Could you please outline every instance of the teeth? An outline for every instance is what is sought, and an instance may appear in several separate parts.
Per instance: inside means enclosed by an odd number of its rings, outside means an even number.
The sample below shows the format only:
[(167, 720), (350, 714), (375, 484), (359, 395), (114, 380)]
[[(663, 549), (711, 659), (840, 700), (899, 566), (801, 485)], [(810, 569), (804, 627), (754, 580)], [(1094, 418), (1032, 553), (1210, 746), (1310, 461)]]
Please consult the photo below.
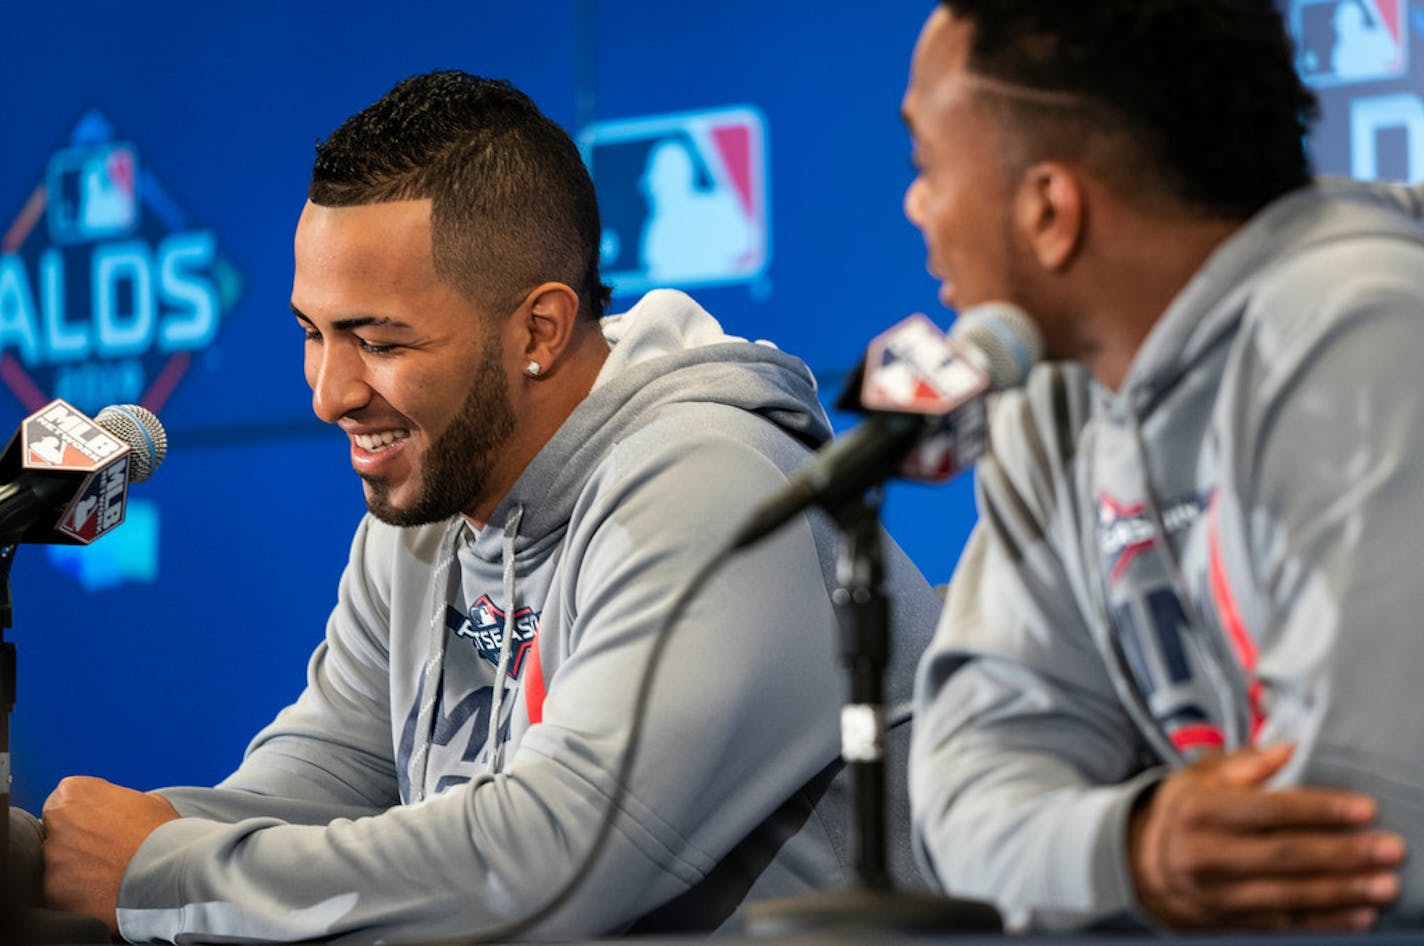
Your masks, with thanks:
[(376, 434), (353, 434), (351, 439), (361, 448), (368, 451), (377, 451), (400, 440), (406, 439), (410, 434), (405, 431), (386, 431)]

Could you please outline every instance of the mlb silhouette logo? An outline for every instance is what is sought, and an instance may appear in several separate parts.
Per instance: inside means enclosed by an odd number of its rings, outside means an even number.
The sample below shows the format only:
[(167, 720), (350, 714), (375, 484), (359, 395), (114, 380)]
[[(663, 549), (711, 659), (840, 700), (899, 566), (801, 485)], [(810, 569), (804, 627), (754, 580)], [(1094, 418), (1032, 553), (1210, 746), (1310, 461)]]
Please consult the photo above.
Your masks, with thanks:
[(1408, 71), (1408, 0), (1293, 0), (1291, 7), (1291, 26), (1298, 54), (1297, 68), (1303, 79), (1312, 86), (1325, 87), (1399, 77)]
[(120, 143), (59, 151), (51, 157), (46, 174), (48, 222), (51, 240), (61, 245), (88, 242), (129, 234), (138, 225), (140, 213), (137, 152), (133, 145)]
[(770, 259), (765, 120), (757, 109), (745, 106), (595, 123), (580, 136), (580, 146), (598, 190), (603, 224), (601, 263), (605, 280), (621, 295), (639, 293), (655, 287), (693, 287), (755, 282), (765, 274)]

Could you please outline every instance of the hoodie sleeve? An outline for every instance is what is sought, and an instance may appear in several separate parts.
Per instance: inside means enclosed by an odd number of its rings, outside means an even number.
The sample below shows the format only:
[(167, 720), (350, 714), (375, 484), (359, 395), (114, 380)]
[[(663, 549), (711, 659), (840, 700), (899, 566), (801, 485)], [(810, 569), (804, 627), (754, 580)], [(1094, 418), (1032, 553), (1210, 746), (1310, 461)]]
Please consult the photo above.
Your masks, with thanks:
[[(625, 444), (601, 465), (578, 504), (559, 568), (571, 570), (546, 608), (570, 622), (567, 649), (554, 660), (542, 722), (528, 730), (503, 772), (450, 789), (421, 803), (323, 825), (282, 823), (279, 817), (257, 816), (230, 823), (186, 817), (156, 829), (133, 859), (120, 892), (120, 930), (129, 939), (169, 941), (430, 938), (468, 934), (523, 916), (542, 904), (584, 856), (606, 810), (651, 646), (685, 578), (730, 534), (750, 497), (767, 495), (786, 483), (781, 471), (759, 449), (682, 419), (673, 433), (654, 425), (638, 433), (652, 444)], [(675, 628), (653, 686), (638, 763), (604, 853), (573, 899), (533, 932), (545, 938), (615, 931), (707, 876), (724, 855), (835, 757), (839, 692), (834, 664), (834, 626), (818, 551), (806, 518), (748, 553), (730, 560)], [(395, 782), (375, 734), (388, 724), (376, 693), (380, 638), (358, 624), (340, 626), (314, 664), (314, 682), (279, 734), (263, 737), (228, 787), (276, 787), (284, 796), (375, 805), (386, 800), (373, 785)], [(348, 573), (342, 601), (362, 599), (364, 579)]]
[(911, 793), (921, 853), (949, 893), (995, 902), (1011, 928), (1072, 928), (1130, 911), (1134, 903), (1125, 861), (1125, 824), (1132, 802), (1156, 773), (1139, 773), (1142, 744), (1115, 693), (1085, 620), (1087, 591), (1074, 581), (1077, 550), (1070, 463), (1085, 409), (1083, 379), (1072, 370), (1054, 366), (1036, 371), (1026, 392), (1005, 397), (994, 412), (994, 455), (979, 465), (977, 485), (980, 521), (955, 571), (937, 636), (920, 667), (911, 772)]
[(1261, 743), (1288, 741), (1297, 746), (1286, 781), (1352, 788), (1378, 800), (1381, 826), (1402, 833), (1410, 850), (1394, 915), (1416, 925), (1424, 914), (1424, 709), (1417, 697), (1419, 668), (1424, 665), (1424, 584), (1419, 575), (1420, 536), (1424, 533), (1424, 400), (1418, 393), (1419, 356), (1424, 350), (1424, 300), (1418, 276), (1424, 269), (1424, 244), (1362, 238), (1299, 257), (1258, 299), (1223, 399), (1219, 424), (1228, 431), (1225, 481), (1212, 517), (1213, 602), (1224, 626), (1254, 650), (1255, 672), (1264, 690)]

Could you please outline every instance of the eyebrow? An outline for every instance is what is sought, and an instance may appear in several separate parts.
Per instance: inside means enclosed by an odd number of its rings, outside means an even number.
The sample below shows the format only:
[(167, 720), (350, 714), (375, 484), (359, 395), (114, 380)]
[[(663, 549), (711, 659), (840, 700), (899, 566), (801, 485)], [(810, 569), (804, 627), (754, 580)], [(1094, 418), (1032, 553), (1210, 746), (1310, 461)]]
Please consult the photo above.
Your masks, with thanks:
[[(332, 329), (339, 331), (346, 331), (366, 327), (385, 327), (399, 329), (408, 329), (413, 328), (410, 324), (400, 320), (388, 317), (368, 316), (360, 316), (336, 320), (332, 324)], [(315, 325), (314, 321), (300, 310), (295, 304), (289, 302), (289, 307), (294, 315), (300, 320), (310, 325)]]

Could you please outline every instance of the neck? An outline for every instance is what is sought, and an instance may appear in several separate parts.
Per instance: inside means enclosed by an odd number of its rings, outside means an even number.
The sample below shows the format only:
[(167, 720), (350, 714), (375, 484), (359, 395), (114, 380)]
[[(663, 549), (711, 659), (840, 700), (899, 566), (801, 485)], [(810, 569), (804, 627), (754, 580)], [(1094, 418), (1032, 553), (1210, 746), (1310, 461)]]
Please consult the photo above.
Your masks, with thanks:
[(475, 529), (483, 529), (489, 518), (528, 466), (582, 401), (588, 396), (609, 353), (609, 348), (598, 322), (586, 321), (576, 326), (568, 345), (557, 362), (536, 379), (521, 376), (515, 385), (520, 389), (511, 397), (515, 411), (515, 429), (501, 449), (487, 481), (487, 488), (475, 507), (462, 515)]
[(1166, 217), (1157, 215), (1115, 225), (1112, 252), (1103, 257), (1097, 273), (1088, 274), (1092, 293), (1091, 312), (1084, 333), (1087, 350), (1082, 358), (1100, 384), (1112, 391), (1119, 390), (1140, 347), (1163, 314), (1212, 253), (1245, 222), (1195, 216)]

